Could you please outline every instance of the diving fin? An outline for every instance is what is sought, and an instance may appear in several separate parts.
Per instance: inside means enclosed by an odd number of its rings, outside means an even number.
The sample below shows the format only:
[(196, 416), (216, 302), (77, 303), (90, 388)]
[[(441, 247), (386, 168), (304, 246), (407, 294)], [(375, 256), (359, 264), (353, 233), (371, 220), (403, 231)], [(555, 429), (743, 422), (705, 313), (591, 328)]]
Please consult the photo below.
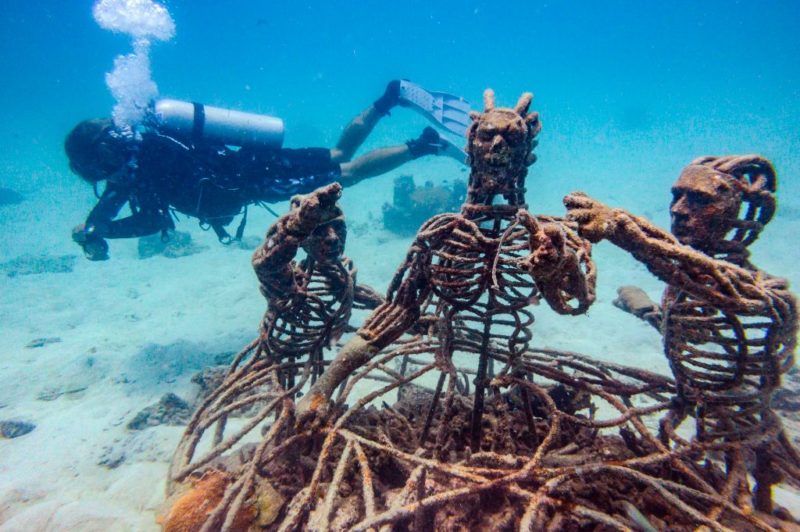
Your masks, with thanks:
[(471, 122), (469, 115), (470, 105), (464, 98), (441, 92), (429, 91), (414, 83), (406, 80), (400, 80), (399, 99), (401, 105), (408, 106), (421, 113), (436, 124), (461, 137), (466, 136), (466, 131)]
[(454, 143), (445, 137), (440, 135), (440, 139), (439, 142), (443, 145), (439, 153), (455, 159), (462, 164), (467, 165), (467, 154), (464, 150), (460, 148)]

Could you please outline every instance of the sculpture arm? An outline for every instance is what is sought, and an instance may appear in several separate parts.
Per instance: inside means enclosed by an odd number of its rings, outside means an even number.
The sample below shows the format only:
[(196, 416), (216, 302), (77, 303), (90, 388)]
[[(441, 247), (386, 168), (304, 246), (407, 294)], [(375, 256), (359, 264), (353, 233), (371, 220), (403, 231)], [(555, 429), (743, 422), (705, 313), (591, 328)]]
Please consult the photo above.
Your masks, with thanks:
[(714, 258), (681, 243), (672, 235), (642, 218), (636, 217), (621, 209), (613, 209), (581, 193), (572, 193), (564, 199), (570, 218), (578, 223), (580, 234), (594, 242), (606, 239), (630, 253), (647, 267), (650, 272), (669, 285), (685, 291), (718, 307), (728, 311), (752, 315), (764, 313), (773, 303), (774, 295), (760, 273), (743, 268), (726, 261)]
[(254, 253), (252, 263), (263, 295), (269, 299), (276, 296), (285, 297), (298, 291), (292, 262), (298, 249), (304, 240), (309, 237), (317, 226), (343, 215), (336, 202), (341, 195), (341, 186), (336, 182), (306, 195), (293, 198), (293, 209), (288, 213), (280, 217), (269, 229), (264, 242)]
[(302, 426), (320, 421), (326, 417), (333, 393), (337, 387), (355, 371), (369, 362), (375, 354), (398, 338), (416, 322), (419, 317), (421, 304), (430, 292), (429, 271), (431, 256), (428, 243), (418, 237), (412, 246), (405, 260), (395, 275), (391, 283), (386, 300), (375, 309), (365, 323), (337, 354), (335, 358), (298, 404), (296, 412), (298, 424)]
[(661, 306), (650, 298), (641, 288), (634, 286), (622, 286), (617, 289), (618, 297), (612, 303), (618, 308), (633, 315), (638, 318), (648, 323), (660, 332), (663, 314)]
[(373, 310), (377, 307), (385, 302), (384, 297), (370, 286), (363, 284), (356, 284), (354, 291), (354, 308), (359, 309), (364, 309)]

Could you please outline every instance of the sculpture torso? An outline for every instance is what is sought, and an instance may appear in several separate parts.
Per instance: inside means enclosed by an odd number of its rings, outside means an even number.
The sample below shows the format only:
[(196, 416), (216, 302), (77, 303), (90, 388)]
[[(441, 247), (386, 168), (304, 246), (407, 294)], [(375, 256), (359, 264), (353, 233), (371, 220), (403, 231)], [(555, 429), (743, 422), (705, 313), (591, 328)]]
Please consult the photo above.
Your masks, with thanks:
[[(763, 427), (763, 416), (768, 412), (772, 393), (780, 384), (780, 374), (785, 371), (794, 346), (782, 343), (780, 339), (795, 337), (784, 329), (793, 327), (794, 320), (785, 320), (779, 305), (754, 314), (726, 311), (675, 287), (668, 287), (663, 297), (664, 320), (663, 325), (665, 352), (679, 386), (680, 396), (690, 405), (697, 406), (698, 435), (701, 439), (726, 438), (742, 439), (758, 433)], [(779, 302), (793, 304), (776, 291), (773, 295)]]

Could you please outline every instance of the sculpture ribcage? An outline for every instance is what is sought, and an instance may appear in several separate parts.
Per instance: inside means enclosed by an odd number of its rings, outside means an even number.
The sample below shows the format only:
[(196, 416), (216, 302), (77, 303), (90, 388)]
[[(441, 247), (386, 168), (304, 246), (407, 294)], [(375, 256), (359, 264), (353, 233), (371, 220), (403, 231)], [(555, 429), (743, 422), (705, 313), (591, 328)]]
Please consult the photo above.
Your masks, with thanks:
[[(275, 361), (287, 363), (297, 362), (300, 366), (310, 363), (312, 382), (323, 370), (323, 351), (345, 332), (353, 305), (354, 281), (352, 273), (348, 267), (350, 261), (324, 264), (307, 259), (300, 264), (295, 278), (299, 285), (301, 295), (288, 294), (288, 296), (271, 298), (269, 307), (261, 326), (261, 341), (267, 355)], [(283, 386), (288, 389), (294, 386), (295, 371), (287, 371), (282, 374)]]
[(697, 435), (702, 440), (716, 440), (741, 441), (754, 437), (759, 437), (770, 424), (769, 409), (772, 393), (779, 384), (779, 377), (791, 359), (791, 346), (784, 345), (782, 339), (786, 337), (779, 309), (771, 306), (765, 312), (748, 315), (721, 310), (684, 292), (669, 288), (664, 295), (664, 337), (666, 354), (676, 379), (681, 397), (691, 405), (699, 405), (697, 412)]

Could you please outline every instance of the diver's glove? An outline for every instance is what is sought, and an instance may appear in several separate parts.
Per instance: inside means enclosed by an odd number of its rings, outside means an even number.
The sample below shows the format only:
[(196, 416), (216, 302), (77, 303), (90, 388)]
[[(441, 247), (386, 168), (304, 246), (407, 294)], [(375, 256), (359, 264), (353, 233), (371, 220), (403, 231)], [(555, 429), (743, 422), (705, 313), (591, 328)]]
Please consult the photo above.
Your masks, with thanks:
[(72, 239), (82, 248), (87, 259), (94, 261), (109, 260), (108, 250), (109, 252), (109, 247), (106, 241), (95, 233), (95, 226), (91, 225), (88, 227), (84, 224), (80, 224), (73, 229), (72, 234)]
[(427, 126), (418, 138), (407, 141), (406, 143), (413, 158), (415, 159), (426, 155), (439, 154), (446, 146), (439, 134), (434, 128)]
[(400, 103), (399, 93), (400, 95), (400, 80), (391, 80), (388, 84), (384, 93), (380, 98), (373, 102), (373, 105), (380, 115), (384, 116), (389, 114), (389, 111), (394, 107)]

